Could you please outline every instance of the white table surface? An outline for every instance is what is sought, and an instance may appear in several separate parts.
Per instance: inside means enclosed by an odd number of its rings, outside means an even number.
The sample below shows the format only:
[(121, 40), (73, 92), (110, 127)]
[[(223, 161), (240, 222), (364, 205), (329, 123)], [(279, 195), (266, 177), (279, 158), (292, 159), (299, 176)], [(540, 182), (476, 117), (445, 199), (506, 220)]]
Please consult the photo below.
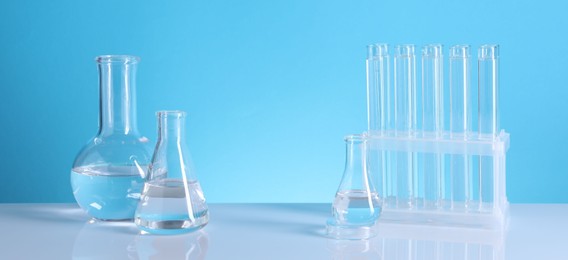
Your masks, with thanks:
[(211, 222), (202, 230), (192, 234), (168, 236), (140, 235), (134, 224), (127, 222), (90, 222), (89, 217), (73, 204), (0, 204), (0, 259), (383, 259), (387, 260), (394, 259), (490, 259), (494, 260), (515, 259), (568, 259), (568, 204), (511, 204), (509, 227), (506, 232), (481, 232), (469, 229), (434, 227), (423, 227), (387, 224), (379, 228), (379, 236), (367, 241), (339, 241), (323, 237), (325, 220), (330, 216), (330, 204), (210, 204)]

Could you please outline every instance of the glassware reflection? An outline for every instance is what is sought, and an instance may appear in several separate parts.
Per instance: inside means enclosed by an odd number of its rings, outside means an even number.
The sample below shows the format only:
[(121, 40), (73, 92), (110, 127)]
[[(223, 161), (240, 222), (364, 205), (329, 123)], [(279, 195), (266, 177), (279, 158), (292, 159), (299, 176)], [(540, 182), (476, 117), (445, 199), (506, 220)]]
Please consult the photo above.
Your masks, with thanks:
[(376, 245), (377, 239), (367, 240), (347, 240), (327, 239), (327, 246), (331, 253), (331, 259), (337, 260), (348, 259), (372, 260), (382, 259), (378, 250), (378, 246)]
[(136, 250), (133, 246), (134, 239), (139, 230), (130, 222), (125, 221), (115, 222), (108, 222), (95, 220), (91, 220), (82, 227), (77, 236), (73, 248), (72, 259), (91, 259), (95, 260), (100, 259), (139, 259)]
[(141, 234), (136, 237), (135, 247), (139, 257), (139, 259), (185, 259), (198, 260), (205, 259), (208, 248), (208, 234), (201, 230), (196, 232), (171, 236), (165, 236), (145, 234)]
[(111, 259), (127, 259), (131, 260), (142, 259), (205, 259), (208, 248), (208, 234), (202, 231), (174, 236), (165, 236), (144, 234), (140, 234), (140, 232), (133, 223), (128, 221), (113, 222), (94, 220), (94, 219), (84, 224), (75, 239), (72, 254), (72, 259), (106, 260)]
[(380, 221), (377, 225), (377, 236), (368, 240), (340, 240), (328, 239), (327, 246), (331, 253), (332, 259), (371, 259), (394, 260), (505, 260), (505, 242), (506, 230), (496, 230), (448, 226), (435, 226), (386, 223)]
[(456, 227), (438, 226), (425, 226), (385, 223), (379, 222), (377, 227), (378, 231), (378, 235), (375, 239), (377, 240), (378, 250), (382, 259), (407, 260), (450, 260), (505, 260), (505, 255), (504, 239), (506, 231), (502, 230), (496, 230)]

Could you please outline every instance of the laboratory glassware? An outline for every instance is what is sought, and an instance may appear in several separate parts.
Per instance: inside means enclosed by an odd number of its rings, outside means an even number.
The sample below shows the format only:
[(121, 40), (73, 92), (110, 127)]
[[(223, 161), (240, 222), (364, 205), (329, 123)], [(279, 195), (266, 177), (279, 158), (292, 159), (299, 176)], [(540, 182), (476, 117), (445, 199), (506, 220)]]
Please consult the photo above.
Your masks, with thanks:
[[(460, 139), (467, 140), (471, 132), (471, 119), (472, 115), (471, 106), (470, 59), (470, 45), (455, 45), (450, 48), (449, 80), (450, 102), (450, 134), (455, 139)], [(466, 207), (469, 202), (472, 198), (472, 157), (468, 155), (450, 155), (450, 162), (451, 196), (452, 203), (449, 207)]]
[[(368, 107), (367, 105), (369, 132), (378, 135), (386, 135), (388, 130), (392, 130), (394, 121), (391, 112), (391, 106), (395, 102), (392, 102), (390, 96), (394, 94), (390, 86), (390, 72), (389, 49), (387, 44), (380, 43), (367, 46), (367, 57), (366, 61), (367, 77), (367, 95)], [(383, 198), (385, 205), (390, 198), (396, 198), (393, 194), (392, 185), (386, 185), (393, 182), (392, 174), (387, 174), (391, 172), (389, 168), (392, 165), (388, 163), (391, 159), (393, 154), (383, 151), (378, 151), (375, 149), (368, 149), (367, 156), (374, 159), (367, 161), (374, 164), (371, 168), (375, 169), (371, 176), (375, 181), (378, 195)]]
[(143, 231), (154, 234), (175, 234), (191, 232), (202, 228), (208, 223), (209, 217), (208, 209), (204, 195), (194, 169), (187, 144), (185, 129), (186, 112), (180, 111), (159, 111), (157, 115), (158, 123), (158, 139), (147, 175), (142, 193), (135, 216), (135, 224)]
[(346, 146), (346, 159), (344, 172), (332, 206), (333, 218), (329, 219), (327, 223), (327, 235), (332, 238), (341, 239), (349, 239), (353, 240), (370, 238), (376, 235), (374, 226), (381, 212), (381, 200), (367, 171), (366, 146), (366, 142), (364, 137), (360, 135), (350, 135), (345, 138)]
[(375, 44), (367, 46), (367, 61), (366, 59), (367, 79), (368, 118), (369, 130), (374, 134), (381, 134), (388, 129), (389, 122), (393, 120), (389, 116), (389, 96), (391, 91), (389, 87), (390, 83), (390, 71), (388, 45), (386, 44)]
[[(422, 47), (422, 132), (423, 137), (437, 139), (441, 139), (444, 128), (443, 101), (443, 57), (441, 44), (431, 44)], [(422, 186), (423, 191), (422, 196), (423, 200), (422, 204), (427, 208), (435, 208), (440, 204), (442, 188), (443, 160), (443, 155), (435, 153), (423, 153), (421, 158), (423, 167), (420, 172), (421, 179), (417, 182)]]
[[(391, 59), (385, 44), (375, 44), (368, 47), (367, 71), (368, 132), (363, 134), (366, 145), (367, 173), (375, 179), (377, 189), (383, 202), (379, 222), (411, 223), (476, 227), (499, 229), (506, 227), (508, 204), (506, 193), (506, 154), (510, 144), (509, 135), (499, 127), (499, 46), (491, 44), (480, 46), (478, 54), (477, 75), (469, 76), (473, 71), (470, 61), (470, 45), (454, 45), (449, 50), (449, 54), (444, 57), (442, 44), (423, 45), (420, 64), (414, 63), (414, 45), (397, 45)], [(421, 87), (417, 88), (414, 80), (421, 79)], [(389, 64), (393, 64), (393, 71), (388, 70)], [(414, 64), (422, 69), (415, 72)], [(477, 77), (476, 82), (469, 77)], [(446, 78), (449, 83), (444, 86)], [(390, 78), (393, 84), (389, 86)]]
[(148, 139), (138, 132), (136, 117), (136, 71), (139, 58), (134, 56), (120, 55), (108, 55), (96, 57), (99, 73), (99, 130), (95, 137), (88, 142), (80, 151), (74, 161), (71, 172), (71, 183), (74, 196), (78, 204), (92, 217), (102, 220), (124, 220), (133, 218), (143, 184), (143, 178), (151, 157), (151, 148), (148, 144)]
[[(478, 125), (479, 136), (481, 139), (494, 140), (499, 134), (499, 112), (498, 108), (499, 86), (499, 46), (495, 44), (487, 44), (481, 46), (478, 51)], [(493, 206), (494, 197), (493, 193), (494, 167), (491, 156), (480, 156), (479, 161), (480, 189), (481, 207), (490, 210)]]
[[(395, 135), (403, 137), (415, 136), (417, 128), (416, 105), (416, 71), (415, 46), (411, 44), (395, 46), (394, 65), (394, 96), (395, 108), (394, 115)], [(394, 157), (396, 170), (395, 178), (396, 182), (397, 206), (410, 208), (414, 206), (416, 193), (414, 188), (417, 177), (417, 158), (415, 153), (397, 152)]]

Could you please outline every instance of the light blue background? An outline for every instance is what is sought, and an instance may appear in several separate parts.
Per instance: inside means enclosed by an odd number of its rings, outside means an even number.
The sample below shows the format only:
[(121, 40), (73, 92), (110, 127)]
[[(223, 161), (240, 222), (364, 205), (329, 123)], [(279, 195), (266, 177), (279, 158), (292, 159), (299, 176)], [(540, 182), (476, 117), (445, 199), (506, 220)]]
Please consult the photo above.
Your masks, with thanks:
[(508, 153), (507, 176), (508, 197), (511, 202), (568, 202), (568, 172), (566, 147), (568, 143), (566, 63), (568, 59), (568, 4), (561, 1), (210, 1), (76, 1), (22, 1), (3, 1), (0, 5), (0, 202), (73, 202), (68, 174), (73, 160), (84, 143), (96, 133), (98, 120), (97, 72), (94, 57), (101, 54), (134, 54), (142, 57), (138, 72), (138, 119), (141, 132), (156, 140), (154, 112), (163, 109), (181, 109), (189, 112), (189, 143), (208, 202), (330, 202), (340, 179), (344, 161), (343, 135), (366, 130), (365, 45), (377, 42), (421, 44), (439, 42), (449, 45), (460, 43), (478, 44), (495, 42), (501, 44), (501, 126), (511, 133), (511, 148)]

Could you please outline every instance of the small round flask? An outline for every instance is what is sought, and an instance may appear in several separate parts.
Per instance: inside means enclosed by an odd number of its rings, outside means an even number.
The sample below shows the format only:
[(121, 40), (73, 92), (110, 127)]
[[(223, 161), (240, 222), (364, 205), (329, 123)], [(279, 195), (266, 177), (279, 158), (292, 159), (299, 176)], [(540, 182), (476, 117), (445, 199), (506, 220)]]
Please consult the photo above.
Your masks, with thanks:
[(137, 129), (136, 115), (135, 82), (136, 68), (139, 61), (138, 57), (122, 55), (108, 55), (96, 57), (99, 71), (100, 106), (99, 121), (99, 130), (96, 136), (87, 143), (78, 154), (74, 161), (71, 172), (71, 183), (74, 196), (79, 206), (94, 218), (102, 220), (120, 220), (133, 219), (143, 183), (143, 178), (151, 157), (151, 148), (148, 143), (148, 139), (140, 134)]
[(345, 138), (346, 146), (346, 161), (345, 168), (341, 182), (335, 196), (332, 206), (333, 217), (327, 221), (327, 235), (332, 238), (341, 239), (365, 239), (370, 238), (376, 235), (374, 226), (381, 212), (381, 201), (370, 177), (367, 169), (366, 150), (366, 142), (364, 137), (360, 135), (350, 135)]
[(200, 229), (208, 223), (209, 217), (208, 209), (204, 195), (195, 173), (190, 156), (185, 137), (185, 111), (161, 111), (157, 113), (158, 123), (158, 140), (148, 172), (147, 177), (135, 216), (135, 224), (143, 231), (155, 234), (174, 234), (190, 232)]

